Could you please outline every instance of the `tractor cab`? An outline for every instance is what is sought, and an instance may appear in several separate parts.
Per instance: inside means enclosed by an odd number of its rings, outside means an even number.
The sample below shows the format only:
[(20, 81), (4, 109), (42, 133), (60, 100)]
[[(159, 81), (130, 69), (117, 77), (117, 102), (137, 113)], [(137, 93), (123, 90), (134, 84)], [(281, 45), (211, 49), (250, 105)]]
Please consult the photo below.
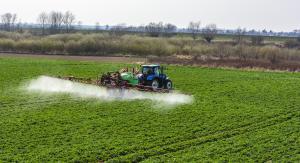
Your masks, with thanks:
[(142, 68), (142, 74), (145, 75), (151, 75), (160, 76), (158, 75), (162, 74), (162, 70), (160, 66), (158, 65), (143, 65)]

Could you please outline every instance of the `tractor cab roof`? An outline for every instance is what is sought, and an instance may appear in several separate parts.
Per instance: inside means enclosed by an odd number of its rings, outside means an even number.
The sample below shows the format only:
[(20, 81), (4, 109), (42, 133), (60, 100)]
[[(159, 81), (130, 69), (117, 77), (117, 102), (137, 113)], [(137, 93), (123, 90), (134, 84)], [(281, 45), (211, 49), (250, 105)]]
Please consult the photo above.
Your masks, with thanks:
[(156, 64), (153, 64), (149, 65), (142, 65), (142, 67), (160, 67), (160, 65)]

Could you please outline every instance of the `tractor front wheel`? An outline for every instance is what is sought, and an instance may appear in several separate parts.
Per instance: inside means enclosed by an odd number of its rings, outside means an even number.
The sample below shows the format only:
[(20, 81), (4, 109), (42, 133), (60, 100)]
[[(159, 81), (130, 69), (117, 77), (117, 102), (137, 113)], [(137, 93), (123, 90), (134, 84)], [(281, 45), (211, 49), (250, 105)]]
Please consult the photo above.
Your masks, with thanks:
[(171, 90), (173, 86), (172, 83), (172, 81), (171, 80), (167, 80), (166, 79), (164, 88), (168, 90)]

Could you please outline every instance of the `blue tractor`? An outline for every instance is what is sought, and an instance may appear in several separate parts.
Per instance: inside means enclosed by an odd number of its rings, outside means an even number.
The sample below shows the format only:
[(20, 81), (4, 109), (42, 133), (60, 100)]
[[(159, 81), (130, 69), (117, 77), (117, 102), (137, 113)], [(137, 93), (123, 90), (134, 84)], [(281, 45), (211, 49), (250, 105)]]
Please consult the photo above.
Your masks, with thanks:
[(126, 88), (128, 89), (135, 88), (139, 90), (146, 91), (165, 92), (169, 92), (173, 87), (172, 81), (168, 78), (166, 74), (164, 74), (164, 68), (159, 65), (142, 65), (140, 69), (141, 70), (136, 69), (132, 69), (132, 71), (131, 72), (128, 68), (115, 72), (109, 72), (101, 76), (101, 80), (97, 81), (101, 86), (105, 86), (111, 88)]
[(159, 65), (153, 64), (155, 65), (142, 65), (141, 68), (141, 72), (138, 76), (139, 84), (142, 85), (151, 87), (154, 90), (162, 89), (171, 90), (173, 87), (172, 81), (168, 78), (166, 74), (164, 74), (164, 67), (162, 67)]

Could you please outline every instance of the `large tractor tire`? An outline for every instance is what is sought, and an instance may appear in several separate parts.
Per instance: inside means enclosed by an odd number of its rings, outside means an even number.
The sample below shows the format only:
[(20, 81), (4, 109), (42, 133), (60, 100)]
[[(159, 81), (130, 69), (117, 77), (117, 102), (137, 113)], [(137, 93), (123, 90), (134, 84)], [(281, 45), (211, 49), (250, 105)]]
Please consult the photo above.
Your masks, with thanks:
[(165, 89), (170, 90), (173, 88), (173, 85), (171, 80), (166, 80), (164, 86)]
[(159, 81), (156, 79), (154, 79), (151, 84), (151, 86), (154, 91), (158, 89), (159, 87)]

